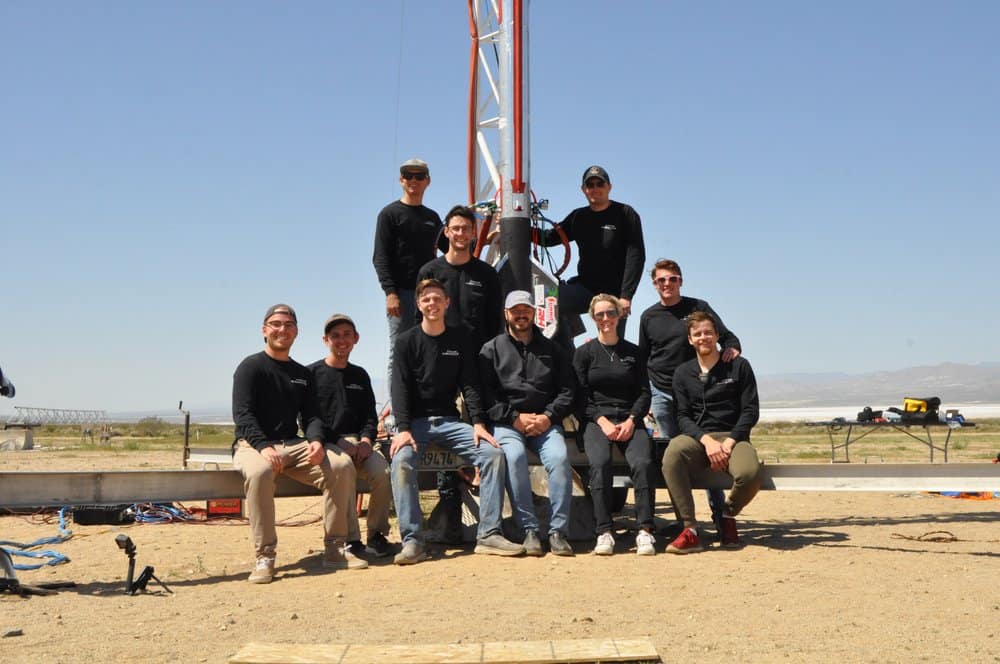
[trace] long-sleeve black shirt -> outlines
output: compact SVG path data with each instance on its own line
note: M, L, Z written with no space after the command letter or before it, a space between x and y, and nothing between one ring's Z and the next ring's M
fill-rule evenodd
M435 211L423 205L415 206L405 204L397 200L382 208L377 219L374 243L373 262L381 287L387 295L395 293L400 289L414 290L417 282L419 268L434 258L436 245L446 251L448 244L446 238L438 234L443 224Z
M324 434L328 442L336 442L341 436L353 435L374 441L377 435L377 417L374 393L369 375L362 367L349 363L343 369L332 367L322 359L308 366L314 377L319 406L324 425Z
M759 399L755 377L750 363L741 355L730 362L718 361L709 372L704 381L699 377L701 372L697 359L690 360L677 368L673 380L674 394L680 431L699 441L705 433L728 431L736 441L750 440L750 431L759 419Z
M614 346L604 346L598 339L594 338L576 349L573 363L584 404L586 420L596 422L601 415L615 422L619 422L630 416L634 416L637 425L644 426L643 421L650 408L651 397L645 359L636 345L622 338Z
M391 386L391 397L398 430L402 432L409 431L413 418L439 416L460 416L455 401L459 390L463 394L470 416L475 423L485 423L481 400L475 353L468 335L460 329L448 328L438 336L428 336L419 325L399 335L394 348L394 367Z
M298 437L300 423L307 439L324 442L322 419L319 414L313 377L309 370L293 360L283 361L275 360L262 351L246 357L238 366L234 374L232 404L235 429L234 450L236 441L244 438L256 449L261 450L277 442Z
M575 381L570 360L557 343L545 337L539 329L535 328L530 342L524 345L506 331L486 342L480 351L479 364L487 414L492 422L508 425L512 424L518 413L546 414L554 424L560 424L565 417L572 413L575 391Z
M575 241L579 255L577 267L577 279L593 293L606 293L629 299L633 298L641 278L645 259L645 250L640 217L631 206L612 200L609 207L598 213L587 206L573 210L559 225L569 241ZM558 245L561 241L556 229L548 229L542 236L542 245L547 246Z
M486 341L502 331L502 297L499 276L494 268L487 263L475 257L460 265L452 265L442 256L430 261L421 267L417 279L417 283L426 278L434 278L442 282L450 301L446 314L446 323L448 327L463 328L471 335L474 348L477 352ZM419 310L416 315L417 323L422 319Z
M687 317L695 311L705 312L713 318L719 337L719 343L723 349L732 348L742 351L739 339L724 324L716 312L703 300L682 296L677 305L665 306L658 302L645 310L640 317L639 342L640 349L647 358L648 373L652 384L659 389L671 393L674 372L680 364L695 357L695 351L688 341L687 326Z

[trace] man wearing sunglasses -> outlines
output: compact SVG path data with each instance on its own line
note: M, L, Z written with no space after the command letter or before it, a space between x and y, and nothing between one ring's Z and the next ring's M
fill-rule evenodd
M255 566L248 579L252 583L270 583L274 577L277 540L274 499L275 479L284 473L296 481L319 488L323 493L324 567L336 569L360 569L368 566L367 562L355 556L346 546L348 531L348 510L352 509L356 488L356 472L350 457L338 448L325 448L324 430L313 377L309 370L290 358L290 349L298 333L296 311L286 304L277 304L267 309L261 330L265 341L264 350L246 357L235 370L233 381L232 404L235 432L233 465L244 476L246 497L256 559ZM300 422L305 438L299 435Z
M560 340L572 350L572 337L582 332L579 316L588 311L591 300L597 293L607 293L618 297L624 311L618 325L619 337L624 337L627 316L631 313L631 301L640 281L645 259L645 250L640 216L631 206L609 199L612 187L608 173L602 166L594 165L587 168L583 174L581 189L588 202L587 206L573 210L559 225L568 240L576 242L578 254L577 275L559 286ZM557 229L550 229L542 234L541 244L552 247L562 241Z
M671 439L679 433L673 398L672 384L674 372L681 364L694 358L695 350L688 342L687 319L693 312L706 312L715 322L722 350L720 359L727 364L740 355L741 349L740 340L723 324L721 319L705 300L680 295L683 279L680 266L673 260L659 259L650 272L652 282L659 296L659 302L646 309L640 317L639 344L641 351L646 355L652 395L651 409L660 437ZM717 524L723 500L722 491L709 490L709 499Z
M386 299L386 312L389 336L389 347L387 359L387 381L392 381L395 342L398 336L415 324L416 309L414 292L419 268L434 258L436 243L444 252L447 248L447 240L439 236L442 225L439 215L433 210L423 205L424 194L431 181L427 163L414 157L401 164L399 182L402 189L402 197L384 207L378 215L374 241L373 264Z

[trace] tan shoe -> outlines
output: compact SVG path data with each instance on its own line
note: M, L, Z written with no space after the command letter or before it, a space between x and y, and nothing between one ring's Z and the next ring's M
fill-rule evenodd
M326 545L323 564L326 569L364 569L369 566L368 562L354 554L348 546L342 541L335 541Z
M256 561L255 566L248 578L248 582L256 584L266 584L272 582L274 575L275 559L267 557L258 557Z

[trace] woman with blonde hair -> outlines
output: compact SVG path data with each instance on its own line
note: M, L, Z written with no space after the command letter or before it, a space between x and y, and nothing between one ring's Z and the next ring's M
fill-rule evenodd
M655 555L653 510L655 486L652 443L644 424L651 398L645 359L636 345L618 336L617 323L623 312L621 304L615 296L602 293L591 299L589 312L598 329L598 336L578 348L574 357L574 366L580 385L580 396L585 408L582 430L585 449L590 465L589 485L594 506L597 537L595 555L612 555L615 544L611 511L612 495L612 446L617 446L628 462L632 478L639 530L635 540L638 555Z

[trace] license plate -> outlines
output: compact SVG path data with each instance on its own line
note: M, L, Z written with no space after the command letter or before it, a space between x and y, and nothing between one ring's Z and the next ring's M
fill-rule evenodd
M451 469L459 467L461 464L458 456L448 451L433 449L428 449L423 452L421 456L421 467L427 469Z

